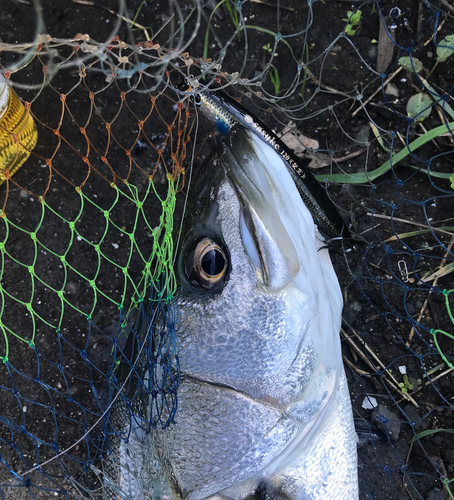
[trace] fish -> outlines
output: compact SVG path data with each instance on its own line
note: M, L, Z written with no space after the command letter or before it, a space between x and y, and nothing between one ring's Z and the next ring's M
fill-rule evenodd
M176 300L179 314L178 333L181 382L178 392L178 409L175 416L173 445L170 450L171 480L168 497L189 500L212 498L244 499L254 494L269 499L323 499L352 500L358 498L356 433L354 427L350 398L342 362L339 332L341 324L342 294L325 244L280 155L243 125L237 123L226 135L222 151L211 156L198 174L198 179L191 188L195 196L186 213L175 270L180 287Z
M207 159L190 187L192 197L185 212L174 269L179 286L175 299L179 317L176 325L179 347L179 366L178 409L168 430L146 433L132 417L124 426L128 440L119 444L121 472L111 473L111 489L121 498L158 498L157 494L144 494L146 484L150 492L150 464L159 464L167 482L159 484L159 497L165 500L242 499L297 500L353 500L358 499L357 442L348 387L342 361L339 333L343 303L341 291L325 242L281 154L242 123L235 122L226 132L221 150L215 152ZM142 420L152 418L142 410Z

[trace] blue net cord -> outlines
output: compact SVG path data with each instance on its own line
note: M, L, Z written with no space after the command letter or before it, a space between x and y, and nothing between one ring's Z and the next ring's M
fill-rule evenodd
M132 427L142 429L146 434L157 428L163 429L171 423L177 410L177 394L179 379L178 347L175 332L175 325L178 318L174 299L163 300L158 297L159 284L150 288L150 294L145 300L139 301L136 320L131 322L119 308L118 329L113 338L109 338L112 348L110 368L104 373L107 403L103 403L93 382L76 376L76 383L88 382L101 412L95 413L76 403L81 411L97 419L95 424L89 429L87 415L83 426L78 420L70 419L74 426L80 426L85 435L78 442L87 451L81 456L74 453L75 444L63 450L58 444L58 417L63 415L52 405L56 395L65 397L68 402L75 402L70 392L66 394L39 381L39 376L29 381L43 385L50 401L48 406L21 397L14 385L15 376L22 375L20 371L6 363L12 382L12 389L2 386L2 390L9 390L17 397L20 405L34 404L47 409L53 417L54 440L47 442L28 432L24 421L22 426L2 416L1 422L9 428L9 439L1 438L2 447L6 446L17 453L21 466L10 464L2 456L2 464L10 471L12 481L3 485L9 488L36 486L29 477L31 472L37 471L51 481L52 487L42 488L44 492L58 491L62 495L66 490L60 483L71 479L74 473L66 467L67 459L83 466L84 472L77 481L81 483L94 464L99 464L102 458L112 454L111 437L127 441ZM18 446L19 436L26 436L34 445L38 451L34 460L36 464L27 460ZM52 450L51 460L63 467L57 476L46 472L48 454L41 458L39 450ZM87 358L83 349L78 352L91 370L97 369ZM93 330L101 333L94 323L90 320L88 340Z

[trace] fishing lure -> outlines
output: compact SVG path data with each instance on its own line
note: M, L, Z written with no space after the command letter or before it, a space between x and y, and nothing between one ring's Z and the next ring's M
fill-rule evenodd
M202 113L215 124L219 132L224 136L236 126L242 125L249 129L264 142L274 149L281 157L284 163L289 170L300 194L320 230L330 241L339 239L352 241L352 237L348 228L331 199L309 170L297 156L262 122L251 114L247 109L224 93L219 91L213 92L205 90L195 95L196 103Z

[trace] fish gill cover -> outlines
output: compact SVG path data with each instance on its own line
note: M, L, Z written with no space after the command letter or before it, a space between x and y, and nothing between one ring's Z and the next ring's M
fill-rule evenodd
M193 169L206 154L213 131L199 119L194 105L201 90L222 88L278 134L314 173L346 220L365 241L354 251L333 251L332 256L344 294L343 352L355 414L369 426L377 425L384 437L359 449L360 498L454 498L454 446L452 417L454 390L453 243L453 152L454 12L449 2L369 2L354 8L346 2L221 2L206 5L199 1L139 2L55 2L51 5L9 0L1 3L0 65L6 83L24 103L15 111L32 130L26 141L24 124L15 130L0 118L1 202L0 493L5 498L113 498L128 495L118 489L120 475L141 476L144 497L158 498L169 479L168 448L172 446L172 421L177 410L179 374L173 261L178 242L178 227ZM119 464L114 449L120 442L129 447L133 461ZM131 431L147 437L140 453L134 453ZM193 84L188 94L178 90L188 76Z

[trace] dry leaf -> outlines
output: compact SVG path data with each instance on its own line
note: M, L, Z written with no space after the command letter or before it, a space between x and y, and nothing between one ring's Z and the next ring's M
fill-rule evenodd
M314 151L319 149L319 142L316 140L305 136L296 130L295 124L293 122L289 122L281 132L277 134L282 140L288 148L292 150L295 155L300 158L310 159L309 168L318 169L331 165L331 161L323 157L317 155Z

